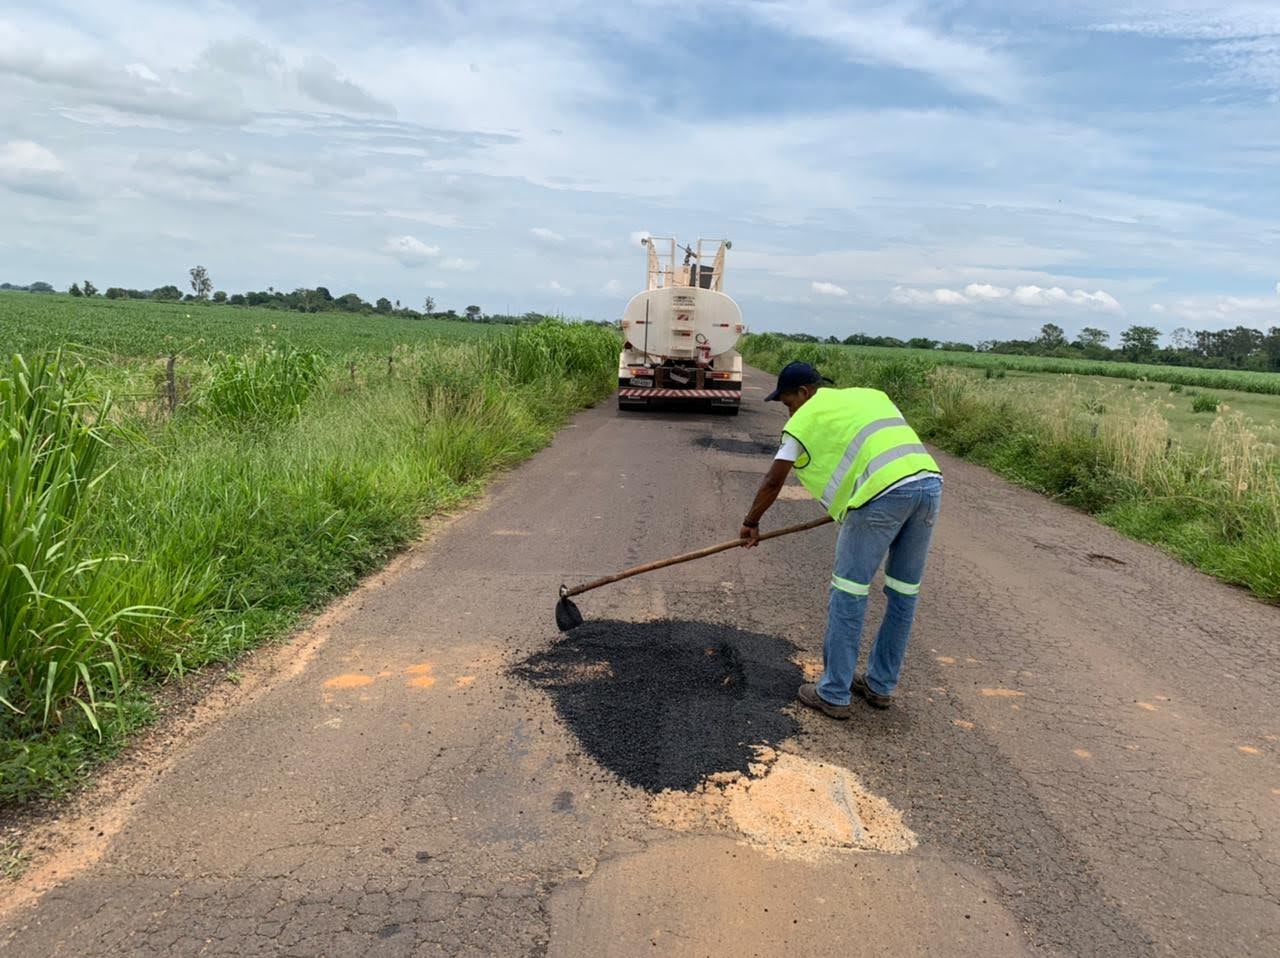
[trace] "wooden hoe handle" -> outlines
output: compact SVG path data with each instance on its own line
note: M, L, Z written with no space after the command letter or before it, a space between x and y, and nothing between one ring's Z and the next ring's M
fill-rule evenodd
M571 588L561 587L560 594L561 598L567 598L634 576L705 557L740 546L748 540L740 538L676 556L648 563ZM759 535L759 542L819 527L833 521L830 515L817 519Z

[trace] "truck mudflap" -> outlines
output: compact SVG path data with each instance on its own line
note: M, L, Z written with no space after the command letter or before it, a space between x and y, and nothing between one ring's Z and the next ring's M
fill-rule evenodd
M635 387L621 387L618 392L619 398L631 400L654 399L706 399L741 402L741 390L719 389L698 389Z

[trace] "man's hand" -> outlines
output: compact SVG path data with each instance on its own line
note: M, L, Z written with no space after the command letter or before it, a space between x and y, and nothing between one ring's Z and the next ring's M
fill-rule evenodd
M744 518L739 538L746 540L742 544L744 548L752 548L759 544L759 523L764 514L773 504L780 492L794 463L783 460L775 460L763 479L750 509Z

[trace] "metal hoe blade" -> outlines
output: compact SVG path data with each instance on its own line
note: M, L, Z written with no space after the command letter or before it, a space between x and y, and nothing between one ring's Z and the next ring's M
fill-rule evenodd
M583 624L584 620L577 606L563 593L567 590L562 585L561 590L562 594L555 608L555 618L558 629L562 632L567 632Z

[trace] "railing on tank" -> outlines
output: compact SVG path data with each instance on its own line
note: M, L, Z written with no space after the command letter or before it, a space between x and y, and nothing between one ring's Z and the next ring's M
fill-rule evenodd
M640 241L647 249L647 268L646 289L651 290L673 286L696 286L717 291L723 291L725 252L733 246L729 240L697 240L695 245L680 247L673 237L645 237ZM676 264L677 252L684 254L682 263ZM713 242L716 248L713 257L708 249ZM712 264L704 265L709 257Z

